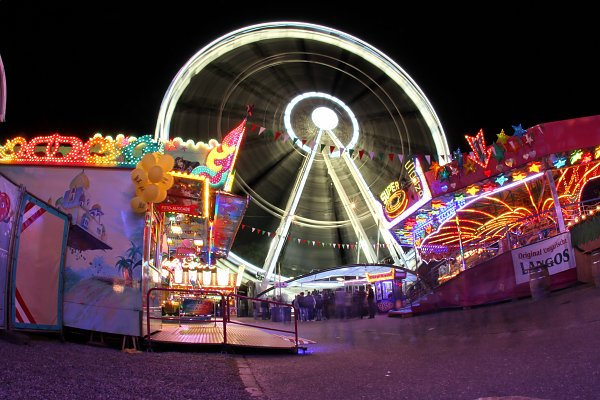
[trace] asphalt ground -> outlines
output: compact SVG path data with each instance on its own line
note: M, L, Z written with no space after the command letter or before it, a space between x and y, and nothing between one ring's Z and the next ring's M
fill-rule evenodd
M292 399L488 399L600 399L600 289L587 285L578 286L558 291L539 301L528 298L500 304L439 312L406 318L379 315L374 319L331 320L299 323L299 336L316 342L297 354L251 349L207 347L165 348L159 351L121 351L120 342L100 346L73 340L62 341L54 336L14 336L3 334L4 340L0 340L0 399L252 399L259 400ZM277 327L283 324L252 319L253 323Z
M246 354L243 361L253 373L256 397L287 400L316 398L323 399L464 399L469 400L485 398L600 399L600 289L586 284L550 293L547 297L537 301L527 298L505 303L439 312L406 318L379 315L374 319L359 319L304 322L299 325L299 336L318 342L308 345L307 352L296 355Z

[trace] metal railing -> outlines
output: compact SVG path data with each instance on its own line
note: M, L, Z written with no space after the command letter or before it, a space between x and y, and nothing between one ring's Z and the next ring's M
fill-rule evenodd
M151 350L152 342L151 319L159 319L163 321L178 321L181 327L182 322L190 323L207 322L205 318L203 319L197 316L190 316L182 315L181 308L176 316L163 316L161 311L161 316L153 316L150 311L151 297L157 292L163 292L176 293L182 298L204 298L207 296L213 296L221 298L218 302L221 312L217 314L217 302L214 302L213 313L209 321L214 323L216 328L217 323L222 323L223 337L222 345L228 345L227 325L230 324L260 328L261 330L265 330L289 333L294 334L294 347L297 352L299 347L298 332L298 325L297 321L298 311L292 304L265 299L260 299L231 293L226 295L217 290L189 289L159 288L153 288L147 291L146 300L146 338L148 345L148 349ZM249 323L245 323L231 319L231 310L229 306L234 300L246 299L250 301L263 302L281 307L290 307L290 318L293 313L294 325L294 330L279 329L274 327Z

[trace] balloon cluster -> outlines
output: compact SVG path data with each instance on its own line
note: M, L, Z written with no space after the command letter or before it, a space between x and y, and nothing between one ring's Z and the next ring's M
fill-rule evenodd
M173 184L173 176L167 172L172 171L174 164L174 160L171 155L158 153L151 153L145 154L134 170L131 173L131 178L136 186L136 195L131 201L131 207L137 213L144 213L147 209L148 203L159 203L165 200L167 195L167 191Z

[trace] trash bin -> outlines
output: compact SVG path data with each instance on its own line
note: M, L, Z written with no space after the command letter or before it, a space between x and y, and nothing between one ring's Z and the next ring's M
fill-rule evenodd
M282 307L283 311L283 322L291 322L292 307Z
M278 306L276 307L271 308L271 318L272 322L291 322L291 307Z
M283 320L283 312L282 307L272 307L271 310L271 318L272 322L282 322Z
M529 275L529 280L531 295L534 301L540 300L548 296L550 289L550 279L547 265L540 265L535 267L530 268Z

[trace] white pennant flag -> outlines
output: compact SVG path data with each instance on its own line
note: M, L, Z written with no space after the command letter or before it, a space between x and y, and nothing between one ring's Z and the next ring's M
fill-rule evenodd
M260 127L258 135L261 135L266 129L265 127Z

